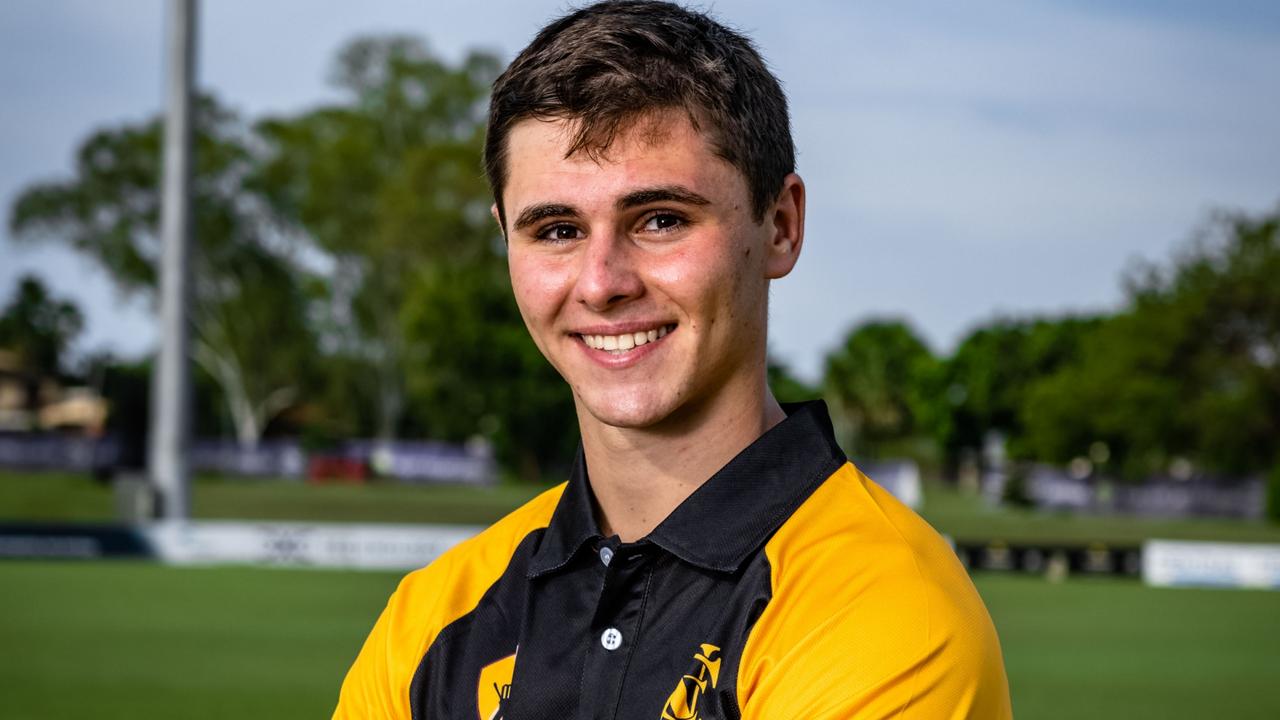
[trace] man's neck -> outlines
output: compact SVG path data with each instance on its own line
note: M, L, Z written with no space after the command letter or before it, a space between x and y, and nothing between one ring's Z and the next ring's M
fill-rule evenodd
M580 423L584 450L592 489L598 504L599 522L605 535L617 534L625 543L645 537L682 502L736 455L785 418L785 413L766 386L764 392L754 393L745 401L730 401L722 396L665 423L659 428L630 429L613 427L589 420Z

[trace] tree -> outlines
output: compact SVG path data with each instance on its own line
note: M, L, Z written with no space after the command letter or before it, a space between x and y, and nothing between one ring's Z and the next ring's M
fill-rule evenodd
M1138 477L1166 464L1171 456L1187 448L1180 411L1182 388L1177 376L1184 358L1178 353L1190 340L1185 321L1165 311L1124 312L1108 320L1083 342L1079 359L1035 380L1028 386L1023 415L1026 419L1028 453L1041 460L1061 463L1086 455L1095 442L1106 445L1110 463L1128 476Z
M297 392L312 342L303 316L300 289L287 244L273 223L263 199L244 185L256 162L245 126L209 96L197 102L195 128L193 294L193 358L220 385L240 443L255 444L268 420L291 402ZM79 148L74 178L66 181L36 184L23 190L12 207L9 224L19 240L63 242L98 262L124 292L139 292L154 298L157 281L162 122L155 118L142 124L96 131Z
M497 258L479 257L466 264L439 265L418 277L406 305L406 333L412 337L431 338L436 341L414 343L424 351L411 365L407 374L416 422L432 437L461 440L480 434L491 440L501 463L525 480L541 480L566 473L578 441L575 407L568 387L531 341L514 301L505 265ZM450 328L444 336L438 335L444 327Z
M1172 458L1186 458L1205 468L1233 474L1263 473L1280 464L1280 282L1280 211L1256 217L1237 214L1218 214L1198 237L1165 266L1147 264L1131 274L1127 283L1128 307L1088 337L1079 360L1035 384L1026 410L1033 449L1048 459L1064 459L1099 441L1108 444L1113 461L1125 476L1138 477L1166 470Z
M0 313L0 347L17 353L22 365L31 370L56 376L66 372L66 350L83 328L84 322L81 312L74 303L52 297L41 281L33 275L24 275L20 280L12 298Z
M512 298L506 269L504 240L488 213L491 199L480 165L487 92L501 65L493 56L474 52L453 66L435 57L420 40L404 37L356 39L339 54L333 78L345 96L339 103L297 116L266 120L256 127L264 142L264 163L253 181L332 268L317 285L321 348L330 379L327 416L347 418L387 440L405 431L458 442L480 436L492 442L503 465L525 478L540 478L567 467L578 438L571 394L531 341Z
M1009 454L1016 458L1034 457L1025 440L1025 404L1030 385L1079 357L1082 340L1100 326L1100 319L1090 316L1066 318L997 319L974 329L961 342L942 366L936 391L939 401L937 421L933 429L940 447L952 464L965 451L980 452L989 433L997 432L1007 439Z
M451 265L493 256L497 233L488 216L489 196L479 168L485 97L500 67L496 58L475 52L453 67L432 55L420 40L406 37L356 39L340 53L334 72L335 85L345 94L343 102L290 118L270 119L257 126L265 146L264 164L254 180L283 218L287 217L332 263L324 288L322 345L333 355L353 358L368 367L368 389L362 395L373 400L377 435L388 440L396 435L404 416L406 373L422 371L410 361L432 354L432 343L447 343L457 324L447 318L435 327L423 328L417 319L409 335L403 314L420 278Z
M823 393L830 406L838 437L849 453L864 457L874 457L892 446L894 442L912 438L923 431L931 414L931 382L937 371L937 361L927 346L903 320L880 320L865 323L851 330L842 344L826 358Z

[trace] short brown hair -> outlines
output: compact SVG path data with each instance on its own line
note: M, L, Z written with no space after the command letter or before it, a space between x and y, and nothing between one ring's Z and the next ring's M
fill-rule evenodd
M578 120L578 130L568 152L604 153L620 130L643 116L667 109L684 109L696 129L705 132L717 153L744 174L757 223L781 190L786 175L794 170L795 158L786 99L780 85L749 39L705 15L668 2L606 0L576 11L547 25L495 81L491 98L484 154L485 169L500 213L503 217L502 194L506 180L506 138L511 128L520 120L560 118Z

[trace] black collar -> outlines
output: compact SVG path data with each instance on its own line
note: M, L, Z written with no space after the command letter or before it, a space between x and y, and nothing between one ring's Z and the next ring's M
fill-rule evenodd
M835 441L826 405L821 400L782 406L789 416L746 448L696 490L641 542L648 541L693 565L720 572L735 572L823 481L847 461ZM532 578L563 568L586 543L602 538L592 509L594 504L583 453L580 447L574 468L541 543L533 556L528 575Z

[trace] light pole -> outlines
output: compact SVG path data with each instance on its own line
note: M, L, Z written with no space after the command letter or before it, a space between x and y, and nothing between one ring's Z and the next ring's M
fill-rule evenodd
M160 349L152 372L149 477L160 498L160 514L167 519L185 519L189 513L189 470L188 457L191 407L189 303L190 253L192 242L191 199L193 115L192 88L194 79L196 0L169 0L166 36L166 111L164 139L161 222L162 257L160 267Z

